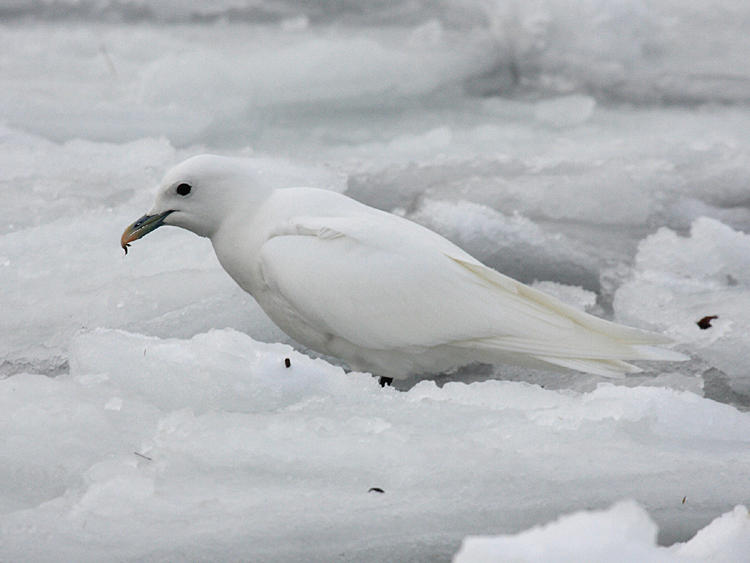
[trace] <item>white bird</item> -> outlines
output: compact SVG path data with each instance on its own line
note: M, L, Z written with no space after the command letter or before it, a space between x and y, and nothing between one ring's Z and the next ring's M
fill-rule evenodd
M209 238L221 265L240 287L252 295L275 324L296 341L316 351L343 359L353 369L380 375L382 382L417 374L445 372L473 362L518 364L539 368L564 368L610 377L642 371L624 360L685 360L684 355L657 346L671 342L667 337L599 319L493 270L435 232L403 218L370 207L341 194L326 190L300 187L274 189L261 182L251 160L203 155L179 163L163 177L153 208L124 231L120 242L127 253L128 244L162 225L175 225Z

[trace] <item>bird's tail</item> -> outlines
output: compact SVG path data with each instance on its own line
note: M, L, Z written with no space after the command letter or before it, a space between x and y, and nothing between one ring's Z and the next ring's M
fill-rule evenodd
M454 343L461 348L472 349L488 362L507 361L539 367L559 367L611 378L620 378L626 375L642 372L640 368L624 360L673 361L686 361L688 357L678 352L656 346L633 344L617 339L610 339L601 334L589 333L578 337L571 345L544 341L527 340L523 342L511 341L502 337L471 340Z
M538 320L537 331L528 330L524 333L504 334L499 330L499 336L472 339L454 343L463 348L468 348L480 353L491 361L495 358L533 359L545 365L557 366L607 377L618 377L643 371L625 360L685 361L689 358L681 353L661 347L672 343L671 339L660 334L611 322L586 313L562 302L558 299L514 280L481 264L453 258L458 263L474 274L502 297L505 303L516 311Z
M610 378L620 378L626 375L642 372L641 368L621 360L609 359L586 359L549 357L537 356L539 360L552 365ZM643 345L630 346L637 355L627 358L633 360L638 359L664 361L683 361L690 359L683 354L668 349Z

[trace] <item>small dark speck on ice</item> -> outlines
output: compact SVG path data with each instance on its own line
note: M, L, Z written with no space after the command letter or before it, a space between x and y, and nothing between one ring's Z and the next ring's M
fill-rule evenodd
M290 358L285 358L284 363L284 364L286 368L290 368L291 366L291 362Z
M706 316L701 319L696 323L699 327L700 329L705 330L711 328L712 328L711 321L718 318L718 316L716 315L709 315L711 316Z

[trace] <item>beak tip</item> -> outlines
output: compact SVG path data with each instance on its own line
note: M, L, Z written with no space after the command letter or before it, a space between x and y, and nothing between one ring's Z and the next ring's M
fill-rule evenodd
M132 240L132 231L131 227L128 227L121 237L120 243L121 247L127 255L129 245Z

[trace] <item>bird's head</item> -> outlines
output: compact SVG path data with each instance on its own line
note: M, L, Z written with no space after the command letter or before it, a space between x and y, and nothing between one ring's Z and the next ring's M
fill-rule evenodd
M172 225L184 228L202 236L211 237L231 213L247 207L264 195L250 160L209 155L198 155L185 160L167 172L159 185L154 205L148 213L127 227L121 236L121 245L126 253L129 244L163 225Z

